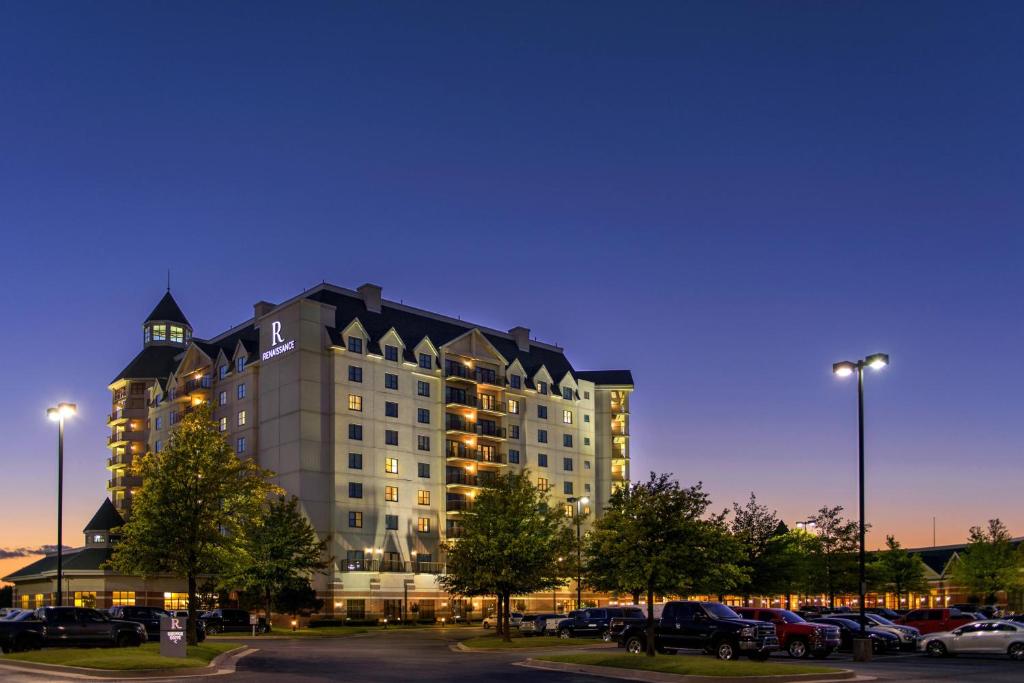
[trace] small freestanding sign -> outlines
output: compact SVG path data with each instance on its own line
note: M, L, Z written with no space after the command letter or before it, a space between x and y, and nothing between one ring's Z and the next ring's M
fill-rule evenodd
M187 640L186 628L187 618L171 616L162 616L160 622L160 656L175 657L183 658L187 656L186 650Z
M259 617L255 615L250 615L249 620L250 625L252 629L252 634L255 638L258 624L259 624Z

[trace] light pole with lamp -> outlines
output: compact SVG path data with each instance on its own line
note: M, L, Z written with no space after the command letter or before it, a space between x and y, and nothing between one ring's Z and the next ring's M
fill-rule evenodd
M55 602L57 606L63 606L63 593L62 589L63 569L62 534L62 500L63 476L64 426L65 419L76 414L77 410L77 404L62 402L55 406L47 409L47 415L49 419L58 423L58 481L57 504L57 566Z
M582 591L581 586L582 558L581 531L581 521L583 506L589 504L589 498L585 496L578 498L569 498L568 502L576 504L575 518L577 535L577 563L576 567L577 571L577 599L576 608L580 609L582 605L581 595Z
M871 656L871 646L866 634L865 600L866 588L865 565L865 467L864 444L864 367L880 370L889 365L889 355L882 353L875 353L855 362L844 361L833 364L833 373L839 377L847 377L857 372L858 404L859 479L859 584L858 589L859 625L859 638L854 641L854 660L863 661L869 660Z

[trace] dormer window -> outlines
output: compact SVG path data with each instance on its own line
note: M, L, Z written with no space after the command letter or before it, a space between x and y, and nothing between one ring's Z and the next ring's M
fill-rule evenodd
M152 331L150 326L146 326L144 329L144 343L149 343L151 340Z
M184 343L184 330L181 326L175 325L170 325L170 336L169 340L174 343Z
M538 393L545 395L548 393L548 387L547 382L543 381L537 381Z
M355 353L362 353L363 340L358 337L348 337L348 351Z
M164 324L154 324L152 327L152 341L165 341L167 338L167 326Z
M235 362L236 364L236 372L242 373L245 367L246 358L243 356L237 358Z
M104 535L102 534L94 534L93 538L93 542L96 543L104 543L105 539Z

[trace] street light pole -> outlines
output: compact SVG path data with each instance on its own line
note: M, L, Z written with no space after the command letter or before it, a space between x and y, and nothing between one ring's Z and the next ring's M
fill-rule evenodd
M582 591L581 583L582 563L581 519L583 505L589 503L589 498L585 496L580 498L570 498L569 502L575 502L576 506L576 513L575 518L577 534L577 596L576 608L580 609L582 605L582 601L581 597Z
M58 481L57 504L57 565L55 606L63 606L63 565L62 520L63 463L64 443L64 424L65 418L74 415L77 409L76 403L59 403L58 406L47 408L47 416L52 420L58 422Z

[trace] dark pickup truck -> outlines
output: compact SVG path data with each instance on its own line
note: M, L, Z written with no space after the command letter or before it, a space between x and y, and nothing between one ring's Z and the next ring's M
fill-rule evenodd
M779 642L773 624L743 618L730 608L719 603L694 601L673 601L665 604L660 619L656 619L654 625L654 647L661 652L688 648L701 649L723 660L733 660L743 653L755 660L766 660L772 651L779 650ZM646 618L640 623L628 619L618 636L618 644L632 654L645 652L647 643Z
M147 641L146 629L141 624L111 619L106 615L94 609L69 607L42 607L30 613L19 614L17 619L0 620L0 648L5 652L69 645L84 646L138 646Z

